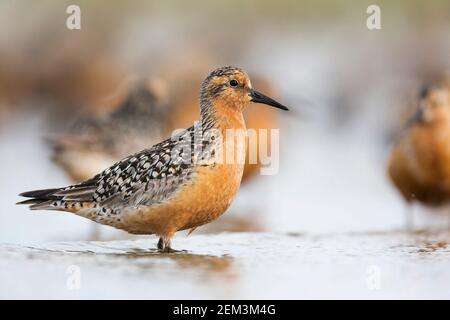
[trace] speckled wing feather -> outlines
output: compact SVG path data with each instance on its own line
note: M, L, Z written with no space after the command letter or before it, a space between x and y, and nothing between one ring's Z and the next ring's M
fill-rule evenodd
M104 210L120 211L126 208L133 208L141 206L150 206L156 203L160 203L165 201L190 178L193 166L191 160L191 155L187 156L182 153L184 148L179 148L180 144L170 139L168 139L151 148L140 152L124 159L117 163L100 174L98 178L97 187L93 195L93 201L101 206ZM193 127L181 134L185 136L193 134ZM176 154L174 150L175 145L180 150L180 154ZM185 141L183 136L180 141Z
M189 180L193 171L193 164L192 160L194 135L195 129L191 127L180 134L175 138L168 139L154 146L123 159L102 172L93 178L80 184L59 189L40 190L27 192L20 195L34 199L26 200L26 204L32 204L30 209L41 209L77 211L95 210L99 216L120 214L125 209L129 210L143 206L148 206L166 201L185 183Z

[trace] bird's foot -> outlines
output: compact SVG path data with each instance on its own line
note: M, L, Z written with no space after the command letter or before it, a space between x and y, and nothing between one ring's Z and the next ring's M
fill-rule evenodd
M171 247L167 247L162 250L159 251L162 253L186 253L189 251L185 250L180 250L172 249Z
M171 238L164 237L160 237L157 246L159 252L164 253L185 253L188 251L184 250L176 250L171 248Z

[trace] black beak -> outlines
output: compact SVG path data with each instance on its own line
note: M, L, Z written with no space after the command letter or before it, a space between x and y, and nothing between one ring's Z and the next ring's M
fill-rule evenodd
M417 123L423 123L424 121L424 111L422 107L423 100L426 99L432 88L431 86L423 86L421 89L419 96L419 102L415 113L414 114L407 123L407 127Z
M273 107L288 111L289 110L288 108L269 97L255 90L251 89L250 88L250 93L251 101L257 103L265 104Z
M424 122L424 113L422 108L420 107L419 107L414 114L407 124L408 127L412 125L417 123L421 123Z
M428 95L431 89L430 86L425 85L423 86L422 87L420 91L419 98L421 99L425 99Z
M405 125L405 128L409 128L414 125L416 124L420 124L425 122L424 116L424 111L420 103L419 103L414 114L409 118Z

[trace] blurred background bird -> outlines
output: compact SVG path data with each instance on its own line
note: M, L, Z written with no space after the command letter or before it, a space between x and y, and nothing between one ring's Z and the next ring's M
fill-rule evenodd
M100 115L90 114L82 116L74 122L68 132L48 139L52 147L52 159L66 172L73 182L77 183L86 180L126 156L142 149L159 141L166 133L168 109L157 91L156 86L149 81L139 81L133 84L123 101L114 109Z
M390 178L402 195L406 202L410 204L418 202L427 206L436 207L444 206L450 202L450 88L448 80L441 80L436 83L426 87L422 92L419 99L418 107L414 115L410 120L391 151L388 170ZM411 216L408 223L412 227Z

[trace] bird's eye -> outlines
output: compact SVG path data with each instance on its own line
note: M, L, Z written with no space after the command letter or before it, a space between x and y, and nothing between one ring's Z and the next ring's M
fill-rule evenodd
M229 86L236 87L238 85L238 81L234 79L232 80L230 80L229 84L231 85Z

